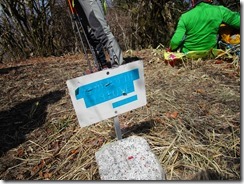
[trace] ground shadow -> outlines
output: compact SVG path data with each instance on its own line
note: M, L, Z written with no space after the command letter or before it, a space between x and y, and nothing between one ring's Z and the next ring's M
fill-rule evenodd
M0 74L8 74L9 72L18 70L20 68L25 67L30 65L26 65L24 66L19 66L4 68L0 69Z
M197 173L191 180L199 181L204 180L227 180L227 178L219 173L213 170L209 169L205 170L204 170Z
M39 98L32 99L21 103L8 110L0 112L0 157L7 151L17 146L22 143L26 140L26 135L38 127L44 124L47 114L46 110L48 105L54 103L58 101L65 95L65 91L55 91L47 94Z
M129 56L124 58L123 58L126 64L134 61L140 60L142 59L136 56L133 57Z
M149 120L149 121L140 122L140 123L132 125L133 126L129 126L125 128L121 128L121 133L123 137L124 138L134 135L142 134L146 134L149 133L152 127L156 125L155 124L153 120ZM113 128L110 133L111 138L112 137L116 137L115 131Z

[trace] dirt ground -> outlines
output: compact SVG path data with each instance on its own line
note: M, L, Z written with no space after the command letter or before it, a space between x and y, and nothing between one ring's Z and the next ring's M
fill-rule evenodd
M152 49L138 51L131 51L124 54L129 59L137 58L143 60L144 66L147 100L147 105L119 116L122 130L123 138L133 135L144 137L166 171L167 180L215 179L240 180L240 165L240 72L237 67L229 62L220 60L192 61L183 66L175 67L165 64L161 53ZM60 57L38 58L0 65L1 100L0 115L0 179L5 180L100 180L98 169L94 154L104 145L116 139L113 124L113 119L109 119L85 128L80 128L71 101L66 84L66 80L81 76L88 67L82 53Z

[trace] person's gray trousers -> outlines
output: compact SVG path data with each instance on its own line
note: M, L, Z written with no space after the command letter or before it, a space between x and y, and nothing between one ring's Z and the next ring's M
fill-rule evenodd
M113 63L114 60L110 60L112 65L116 64L120 65L123 64L123 59L122 52L119 45L117 41L110 30L109 26L107 23L101 2L100 0L78 0L85 13L91 28L94 30L94 33L97 39L100 40L103 45L107 50L109 53L111 59L114 53L118 60L118 63Z

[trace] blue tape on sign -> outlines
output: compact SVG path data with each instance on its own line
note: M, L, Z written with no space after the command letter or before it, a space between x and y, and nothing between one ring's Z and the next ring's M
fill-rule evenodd
M83 98L86 106L86 108L92 107L104 102L117 98L121 96L125 96L130 93L135 91L133 82L138 79L139 79L139 72L138 68L133 70L129 71L104 79L94 82L87 84L76 89L75 92L76 99L78 100Z
M124 105L132 102L137 100L138 99L136 94L135 96L134 94L134 96L121 100L112 104L113 108L116 108Z

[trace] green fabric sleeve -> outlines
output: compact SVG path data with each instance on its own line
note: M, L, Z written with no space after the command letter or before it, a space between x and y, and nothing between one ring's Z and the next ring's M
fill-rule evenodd
M186 30L186 28L182 19L182 17L180 17L177 27L177 28L170 42L170 47L172 51L176 50L181 44L183 42Z
M221 6L219 7L221 12L223 16L223 22L227 24L236 28L240 28L240 14L238 12L234 12L223 6Z

